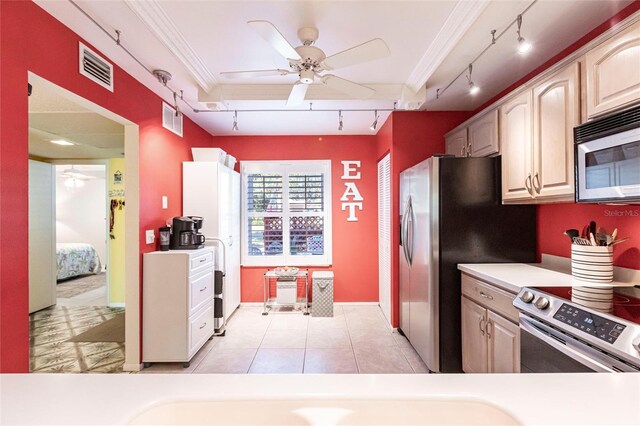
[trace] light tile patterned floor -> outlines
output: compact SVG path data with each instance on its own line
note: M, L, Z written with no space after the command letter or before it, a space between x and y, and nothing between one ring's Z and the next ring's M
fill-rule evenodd
M204 346L191 361L190 367L182 368L182 363L155 363L139 373L256 373L428 373L428 369L406 339L388 326L379 307L371 305L337 305L334 309L334 317L326 318L303 316L300 312L272 313L266 316L261 315L262 309L256 306L242 306L230 317L225 337L215 337Z
M30 371L41 373L121 373L124 362L124 344L107 342L67 342L67 340L114 317L125 310L121 308L111 308L104 306L84 306L78 307L58 305L30 314Z

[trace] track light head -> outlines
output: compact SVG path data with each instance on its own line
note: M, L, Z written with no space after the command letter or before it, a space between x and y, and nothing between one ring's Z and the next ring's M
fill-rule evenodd
M238 125L237 122L237 111L234 111L233 122L232 130L235 131L239 131Z
M518 48L517 50L519 54L524 55L528 53L532 48L532 44L526 41L524 37L521 36L522 15L521 14L517 16L517 31L518 39L517 37L518 44Z
M378 115L377 110L374 110L374 121L370 127L370 130L375 131L377 127L378 117Z
M472 64L469 64L468 69L468 73L467 77L469 89L469 93L472 95L477 95L475 94L479 93L480 89L472 80L472 73L473 67L472 69Z

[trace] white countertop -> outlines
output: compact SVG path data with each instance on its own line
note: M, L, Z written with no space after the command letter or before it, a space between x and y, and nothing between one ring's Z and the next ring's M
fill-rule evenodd
M147 408L162 402L179 401L270 399L363 399L374 400L394 398L464 400L482 401L501 408L524 425L560 424L567 425L601 424L640 425L640 373L576 373L570 374L535 374L449 375L445 374L415 375L221 375L195 374L188 375L112 374L6 374L0 376L0 423L4 425L22 424L26 425L125 424ZM425 413L425 422L429 419L429 413Z
M522 287L565 287L588 286L619 287L630 287L634 285L634 282L626 282L614 281L608 284L603 284L591 283L575 279L572 275L545 268L540 264L504 263L489 263L487 264L459 264L458 269L468 274L493 284L505 290L514 293L518 293Z

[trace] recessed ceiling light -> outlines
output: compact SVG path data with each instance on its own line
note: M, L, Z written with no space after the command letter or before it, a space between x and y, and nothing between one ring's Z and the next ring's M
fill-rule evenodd
M74 144L65 140L51 140L50 142L55 144L65 146L69 146L74 145Z

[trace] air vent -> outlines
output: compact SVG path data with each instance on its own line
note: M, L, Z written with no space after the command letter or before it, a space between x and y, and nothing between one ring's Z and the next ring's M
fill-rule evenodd
M79 69L80 73L96 83L113 92L113 66L98 54L83 44L79 42Z
M627 109L583 124L574 128L574 140L576 144L586 142L613 134L618 133L635 128L640 127L640 105L638 105Z
M163 103L162 115L163 127L182 137L183 135L183 117L182 113L176 114L176 109L164 102Z

